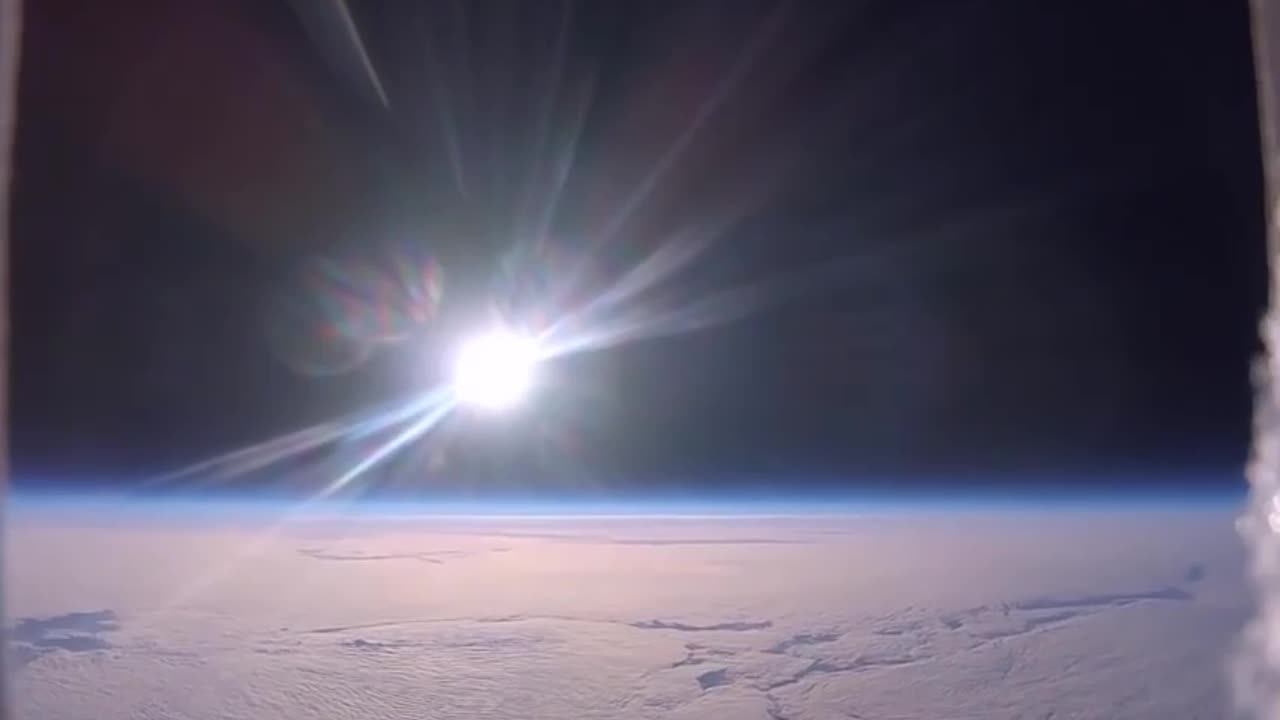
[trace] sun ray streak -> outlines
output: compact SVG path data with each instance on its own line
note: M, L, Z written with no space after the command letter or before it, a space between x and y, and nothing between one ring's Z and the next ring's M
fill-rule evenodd
M427 393L422 399L411 404L421 415L412 425L378 448L319 491L295 504L215 566L211 567L178 591L164 607L169 610L189 600L231 574L242 564L266 551L289 523L303 516L305 512L322 502L327 501L362 475L435 427L456 406L450 394L445 388ZM429 407L432 402L436 407Z
M549 337L573 332L574 328L588 324L596 314L621 304L664 282L699 256L717 237L717 232L684 233L664 243L628 271L601 294L581 307L555 321L545 334Z
M456 73L460 79L458 84L461 88L460 94L454 98L458 104L454 113L455 121L459 117L477 116L477 107L474 92L474 83L470 55L471 50L470 31L466 3L459 0L450 3L451 11L458 24L457 36L461 39L458 55L459 65ZM467 189L466 157L464 153L464 141L455 137L456 162L455 171L459 186L459 190L464 196L468 194ZM455 123L455 132L459 126Z
M528 216L532 213L531 206L537 191L539 176L552 132L552 121L556 113L557 102L562 92L569 34L572 24L573 9L572 0L562 0L560 16L547 83L537 115L537 124L533 135L535 143L530 161L530 169L519 219L512 229L512 247L518 246L524 238L523 233L528 224ZM556 168L557 179L561 172ZM530 240L542 240L539 236Z
M336 440L343 432L342 423L328 422L192 464L148 480L147 485L161 485L185 478L210 473L221 475L234 475L262 468L293 455Z
M581 136L591 106L594 100L596 87L595 77L591 76L584 83L571 120L567 125L567 135L551 170L551 180L544 204L531 234L524 237L525 242L541 242L546 238L555 219L569 177L575 163Z
M430 410L444 399L444 390L434 390L391 409L369 413L353 418L334 420L198 462L148 480L142 487L152 488L188 478L204 478L205 482L235 478L263 469L318 448L344 440L357 440L378 433Z
M444 72L432 49L430 42L424 44L424 50L435 101L432 106L443 137L443 142L447 153L455 187L464 197L467 193L467 184L464 169L464 161L456 116L457 112L453 98L443 78Z
M443 419L454 406L452 400L441 402L439 407L427 411L420 419L398 435L371 453L316 494L316 499L323 499L344 488L361 475L431 429Z
M1000 236L992 230L997 226L1014 227L1025 218L1053 207L1047 198L1036 197L1015 211L980 207L944 223L937 223L927 232L917 232L895 241L866 244L855 252L823 262L777 274L761 282L722 289L691 300L677 307L660 308L626 302L661 281L690 261L718 236L713 234L697 239L704 244L685 257L663 259L650 256L583 309L558 319L538 337L548 358L610 348L633 342L689 333L737 320L766 307L845 288L871 285L884 274L885 264L910 256L925 256L961 236L970 238L971 248Z
M607 243L614 238L649 197L657 185L667 174L710 119L724 104L742 82L769 41L778 29L784 14L785 5L780 5L778 9L750 39L747 45L724 79L720 82L710 96L700 104L689 124L659 158L648 174L642 179L637 187L626 199L597 236L599 243Z
M360 92L369 96L385 107L389 105L386 91L369 54L349 6L345 0L331 0L327 3L314 0L293 0L291 4L308 33L337 72Z
M627 343L689 333L733 321L778 298L764 290L750 287L730 289L705 297L681 307L650 315L619 319L610 324L601 324L557 342L547 342L547 355L554 357L614 347Z

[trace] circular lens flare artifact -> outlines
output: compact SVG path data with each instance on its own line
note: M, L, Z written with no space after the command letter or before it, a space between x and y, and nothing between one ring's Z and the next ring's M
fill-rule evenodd
M291 282L279 289L268 309L266 324L269 342L278 357L295 370L307 375L330 375L351 371L366 361L380 346L401 342L421 333L436 316L441 298L443 274L440 264L414 244L385 244L356 252L336 252L308 259L296 269Z

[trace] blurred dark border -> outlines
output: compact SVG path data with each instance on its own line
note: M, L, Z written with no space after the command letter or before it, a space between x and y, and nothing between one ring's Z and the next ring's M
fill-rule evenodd
M0 0L0 503L8 484L8 254L10 157L16 111L16 86L19 58L21 15L21 0ZM0 649L0 720L9 717L7 683L8 678L5 666L6 648ZM0 521L0 538L3 538L3 523ZM5 617L1 603L0 617Z

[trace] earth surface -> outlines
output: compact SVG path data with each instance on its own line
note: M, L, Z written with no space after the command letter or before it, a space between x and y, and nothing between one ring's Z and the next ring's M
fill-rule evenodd
M492 517L375 512L290 514L256 511L62 502L13 506L8 517L4 587L16 717L46 720L220 720L730 718L737 720L925 719L1216 718L1230 716L1226 658L1251 609L1243 553L1229 504L888 510L817 515Z

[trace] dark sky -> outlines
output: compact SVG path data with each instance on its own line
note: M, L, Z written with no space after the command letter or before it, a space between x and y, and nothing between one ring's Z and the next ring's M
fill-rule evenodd
M564 359L533 403L506 419L459 416L387 470L402 482L551 486L578 481L729 487L735 482L851 487L923 477L962 485L999 477L1026 482L1131 482L1187 475L1222 484L1244 460L1249 424L1248 368L1265 290L1261 180L1246 2L950 0L943 2L495 2L353 3L353 12L390 105L351 78L283 0L43 0L28 7L17 154L13 259L13 449L20 482L125 482L413 392L434 381L457 333L483 313L505 248L539 234L543 252L516 270L565 291L556 310L573 309L671 238L713 237L706 251L629 310L643 314L713 299L733 322ZM439 313L365 357L319 342L305 319L292 328L274 309L320 256L350 268L373 265L391 249L444 268ZM567 171L556 212L538 222L561 169Z

